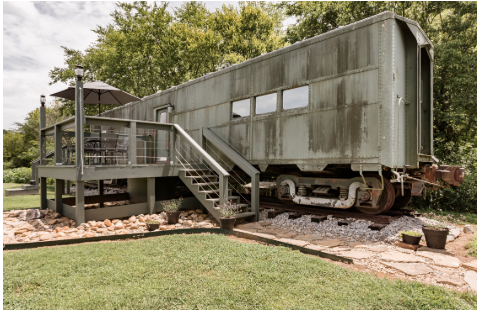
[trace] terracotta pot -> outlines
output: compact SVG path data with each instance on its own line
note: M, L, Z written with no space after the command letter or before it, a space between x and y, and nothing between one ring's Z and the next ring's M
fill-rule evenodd
M168 224L177 224L179 219L180 213L180 211L166 211L167 218L168 222Z
M224 229L233 230L236 219L235 217L231 218L225 218L221 217L220 220L221 228Z
M157 229L159 229L159 225L161 224L157 223L159 224L150 224L146 223L147 227L147 228L149 231L153 231Z
M445 249L447 237L449 230L446 228L445 230L441 230L429 229L423 226L422 230L425 236L427 247L437 249Z
M403 234L402 237L404 243L412 245L418 245L422 237L423 236L414 236Z

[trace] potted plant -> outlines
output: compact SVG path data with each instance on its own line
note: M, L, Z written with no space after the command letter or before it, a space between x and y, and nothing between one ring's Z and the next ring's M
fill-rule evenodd
M159 225L160 225L159 221L154 220L150 220L146 222L147 228L149 231L153 231L159 229Z
M182 203L182 197L178 199L173 199L168 201L164 201L163 204L163 208L166 213L168 224L174 224L178 223L180 213L179 209Z
M449 232L449 228L446 228L445 224L436 224L434 225L426 225L426 226L422 228L423 234L424 233L427 246L427 247L437 249L445 249L446 242L447 240L447 236Z
M418 245L422 237L422 234L418 232L412 231L404 231L400 233L400 235L404 243L412 245Z
M240 209L235 202L229 201L223 204L218 206L219 209L218 209L221 215L220 220L221 227L222 229L226 229L233 230L236 218L235 219L236 214L240 212Z

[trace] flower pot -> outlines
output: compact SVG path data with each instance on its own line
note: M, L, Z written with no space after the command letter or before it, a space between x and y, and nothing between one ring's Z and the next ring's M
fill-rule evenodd
M147 228L149 231L153 231L159 229L159 225L161 224L150 224L146 223L147 227Z
M412 245L418 245L422 237L423 236L414 236L403 234L402 237L404 243Z
M225 218L221 217L220 220L221 228L224 229L233 230L236 219L235 217L229 218Z
M180 211L166 211L167 218L168 222L168 224L177 224L179 219L180 213Z
M423 226L422 230L425 236L427 247L437 249L445 249L447 237L449 230L446 228L445 230L441 230L429 229Z

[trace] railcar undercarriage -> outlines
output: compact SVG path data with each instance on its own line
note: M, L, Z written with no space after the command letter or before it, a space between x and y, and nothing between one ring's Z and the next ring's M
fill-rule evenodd
M367 214L382 214L391 209L398 209L407 205L411 200L412 196L422 196L425 190L434 190L452 185L457 186L464 181L464 168L444 165L439 166L429 163L422 163L420 169L393 169L386 167L377 173L358 173L353 171L345 165L331 165L321 173L308 173L304 175L291 169L281 169L276 166L267 168L268 176L276 174L277 195L279 199L288 204L306 205L332 208L345 209L354 207L361 212ZM285 171L289 173L277 174Z

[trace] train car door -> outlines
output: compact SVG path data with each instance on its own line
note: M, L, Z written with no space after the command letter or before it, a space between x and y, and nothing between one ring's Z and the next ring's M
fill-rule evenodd
M168 158L168 131L157 130L155 134L155 163L166 163ZM168 111L167 106L163 108L159 108L155 110L155 121L161 123L168 123Z
M420 47L419 52L419 95L418 101L419 133L419 154L432 155L432 125L433 114L432 110L433 106L432 99L433 96L432 91L432 62L426 47Z

